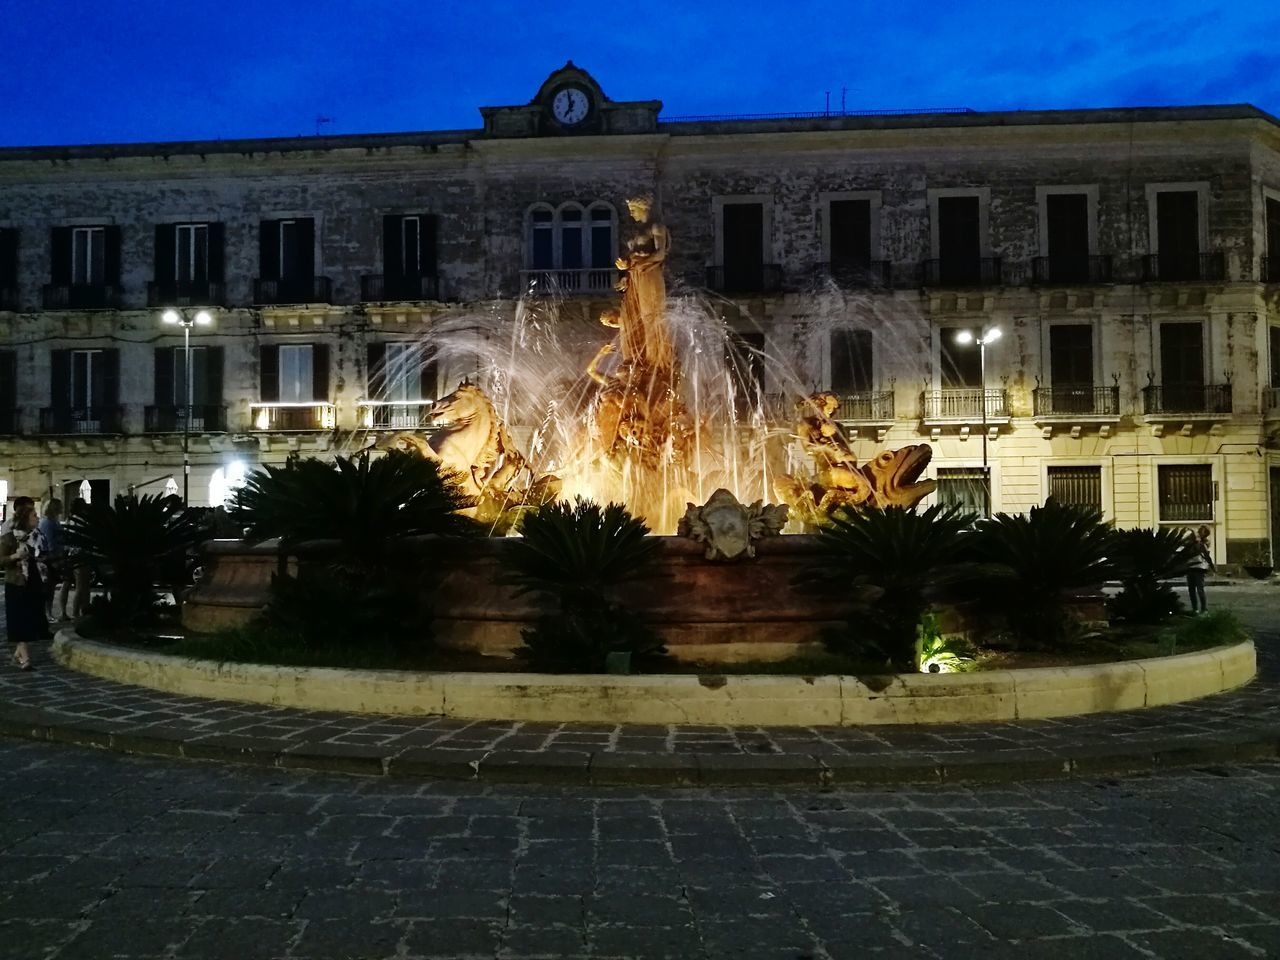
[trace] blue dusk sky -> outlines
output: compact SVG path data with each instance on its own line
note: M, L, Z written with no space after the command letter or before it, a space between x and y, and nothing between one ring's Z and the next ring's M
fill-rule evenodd
M1019 0L891 3L725 0L622 4L563 0L478 0L474 2L335 0L6 0L0 21L6 61L0 71L0 144L21 145L313 135L317 116L332 118L322 131L342 134L479 127L478 106L526 103L547 74L570 59L593 74L612 99L660 99L666 116L823 110L827 91L836 110L844 87L848 109L967 107L984 110L1249 102L1280 115L1280 2L1240 0L1231 3Z

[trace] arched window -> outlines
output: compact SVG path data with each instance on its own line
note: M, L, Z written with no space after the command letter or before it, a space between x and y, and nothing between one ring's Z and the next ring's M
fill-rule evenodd
M528 212L529 240L527 267L533 271L575 271L612 269L617 255L616 237L617 213L610 204L598 201L585 205L575 202L567 202L554 209L544 204L533 205Z

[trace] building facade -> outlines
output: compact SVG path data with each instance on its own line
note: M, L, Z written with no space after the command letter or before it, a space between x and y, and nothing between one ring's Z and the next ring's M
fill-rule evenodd
M1280 120L1249 106L998 113L952 112L662 120L658 101L612 102L587 73L568 64L522 106L482 108L482 129L428 133L0 150L0 478L7 496L105 496L181 478L184 431L191 451L190 502L217 503L236 478L258 464L346 450L359 432L416 425L433 398L470 371L432 365L401 376L396 365L445 324L472 316L501 321L550 289L585 361L604 337L595 316L610 298L626 197L650 192L674 241L667 271L678 289L705 290L744 343L785 359L788 383L761 369L761 394L831 388L861 458L884 446L930 441L939 498L1021 512L1051 496L1095 504L1119 525L1210 525L1220 562L1269 567L1280 540ZM209 310L213 323L191 328L191 417L182 330L160 322L164 309ZM958 332L1001 332L986 348L957 343Z

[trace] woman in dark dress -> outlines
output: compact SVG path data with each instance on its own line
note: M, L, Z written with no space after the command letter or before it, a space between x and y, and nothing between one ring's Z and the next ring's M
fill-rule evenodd
M16 508L12 528L0 538L0 566L4 570L6 623L9 642L14 646L13 663L24 670L32 669L28 644L43 638L48 630L44 612L44 590L39 570L38 537L35 533L38 521L34 505L22 504Z

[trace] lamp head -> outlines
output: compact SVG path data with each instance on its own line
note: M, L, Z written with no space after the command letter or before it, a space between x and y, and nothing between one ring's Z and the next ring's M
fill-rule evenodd
M181 322L181 318L178 312L173 309L168 309L163 312L161 319L164 324L175 325Z
M972 331L965 329L956 333L954 338L956 343L961 344L969 344L975 341Z
M195 323L198 325L205 326L210 325L213 321L211 314L206 310L201 310L195 314Z
M998 327L993 327L985 332L983 338L983 343L988 344L996 341L1000 339L1002 335L1002 330Z

